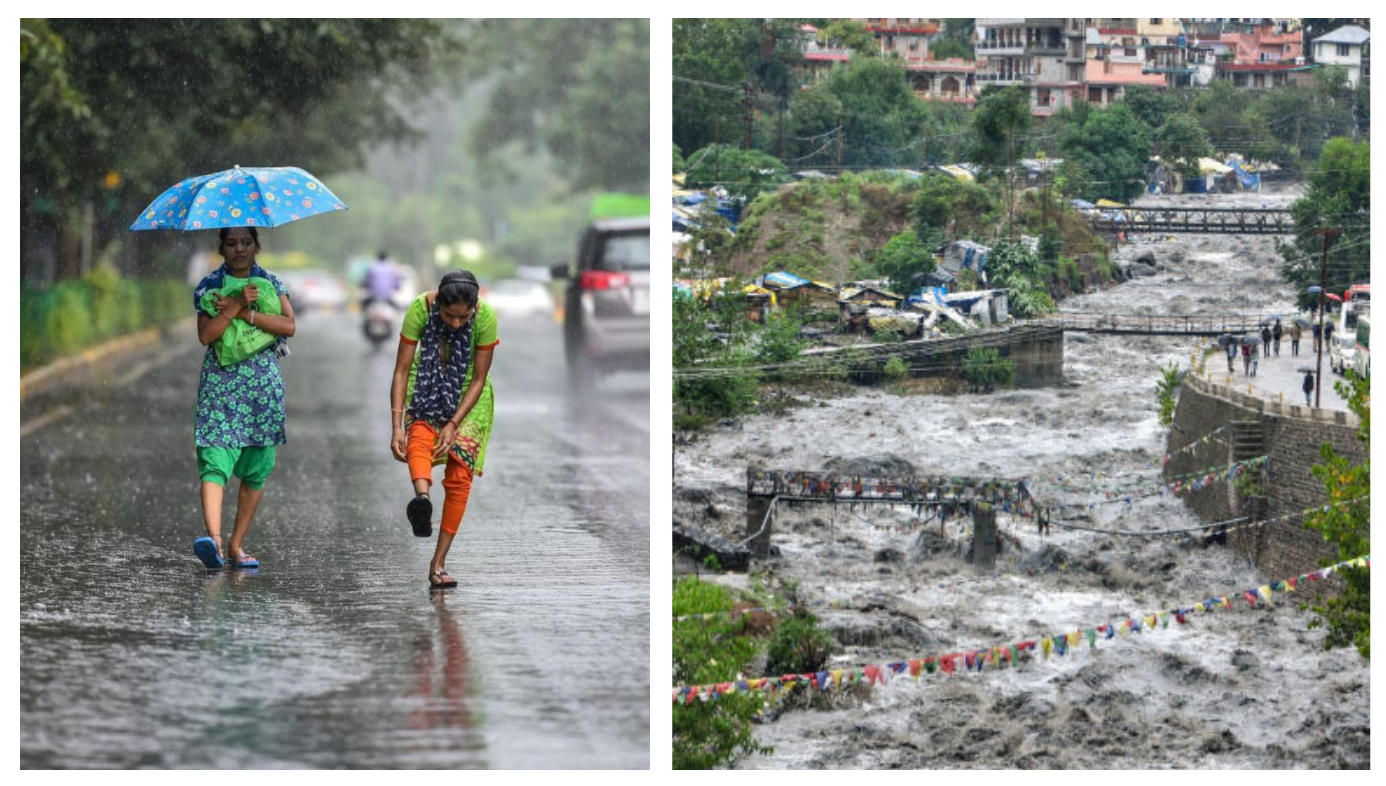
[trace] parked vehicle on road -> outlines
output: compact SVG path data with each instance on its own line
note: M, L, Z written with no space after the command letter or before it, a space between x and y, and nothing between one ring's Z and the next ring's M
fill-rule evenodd
M533 318L551 316L554 312L554 301L546 284L536 281L512 278L498 280L490 287L485 300L499 316L525 318Z
M295 308L295 313L306 313L313 310L325 310L334 311L343 309L348 303L348 291L339 278L325 270L297 269L283 271L275 271L277 275L286 286Z
M590 385L605 375L620 370L648 370L650 353L650 218L600 219L589 226L580 238L576 269L570 271L567 265L556 265L552 271L553 278L568 279L564 302L564 329L565 351L570 381L579 386Z

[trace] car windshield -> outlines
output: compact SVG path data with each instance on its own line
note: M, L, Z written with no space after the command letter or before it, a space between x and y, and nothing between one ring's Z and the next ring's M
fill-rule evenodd
M650 234L646 231L639 233L628 233L605 236L602 253L595 267L600 270L623 271L650 270Z

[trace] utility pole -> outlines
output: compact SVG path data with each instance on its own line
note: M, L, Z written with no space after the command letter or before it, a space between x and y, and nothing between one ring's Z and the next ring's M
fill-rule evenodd
M780 161L784 161L784 118L785 106L787 102L787 98L782 98L780 103L779 120L779 135L777 147L777 157Z
M1313 232L1322 236L1323 240L1321 270L1321 278L1318 307L1319 313L1319 335L1315 382L1315 409L1320 408L1322 358L1323 350L1327 342L1327 338L1324 329L1324 318L1326 279L1326 267L1327 251L1332 239L1336 239L1341 233L1341 228L1323 228Z
M844 131L840 120L837 132L836 159L836 164L839 176L841 174L843 158L843 147L844 143L843 139Z
M748 81L743 83L744 97L743 115L744 133L743 150L750 150L752 146L752 119L754 104L754 86Z

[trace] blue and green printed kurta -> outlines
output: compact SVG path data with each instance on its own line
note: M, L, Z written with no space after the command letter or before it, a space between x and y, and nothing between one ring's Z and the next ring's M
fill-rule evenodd
M195 445L199 447L228 447L276 446L286 444L284 393L278 354L272 346L239 363L224 367L219 364L214 344L207 347L201 370L195 419ZM194 309L207 291L221 288L229 272L224 263L221 268L204 278L194 291ZM285 296L289 292L280 279L254 263L249 276L269 279L278 295Z

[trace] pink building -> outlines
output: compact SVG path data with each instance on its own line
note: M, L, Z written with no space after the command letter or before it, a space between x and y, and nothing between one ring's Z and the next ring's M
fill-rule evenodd
M944 61L909 62L907 66L914 94L924 100L963 103L970 107L975 104L978 89L975 78L977 63L956 58L950 58Z
M1091 103L1107 106L1123 97L1125 88L1132 85L1145 85L1156 88L1166 87L1166 78L1163 74L1153 73L1143 73L1143 62L1122 62L1109 59L1087 61L1085 74L1086 88L1086 100Z

